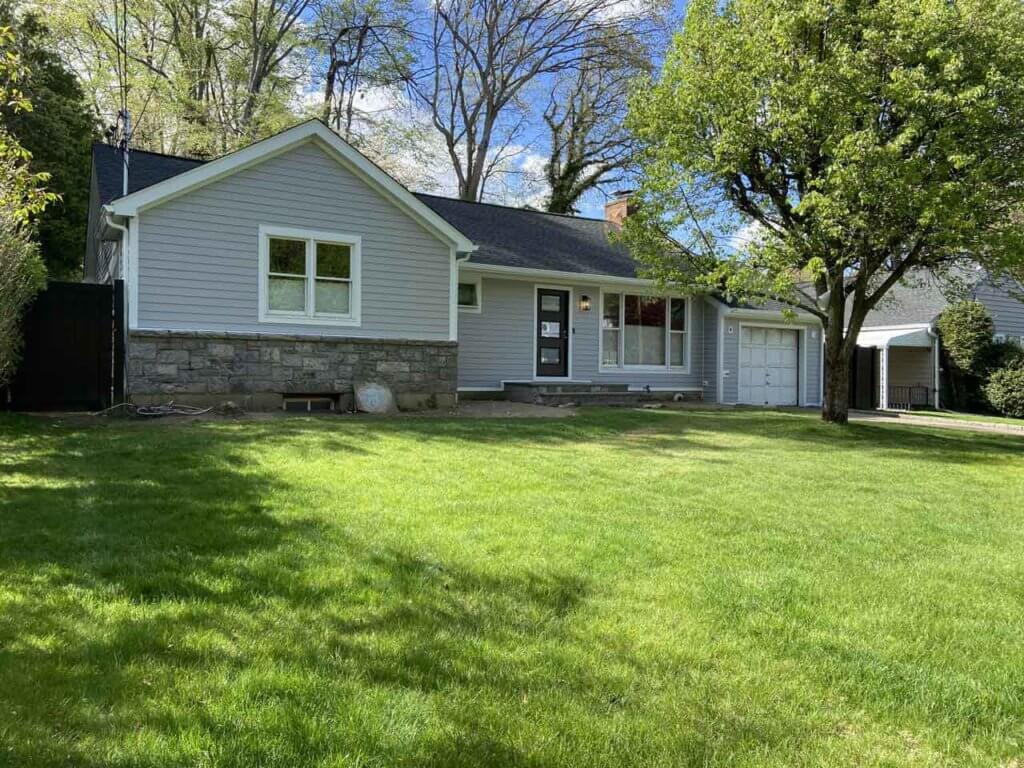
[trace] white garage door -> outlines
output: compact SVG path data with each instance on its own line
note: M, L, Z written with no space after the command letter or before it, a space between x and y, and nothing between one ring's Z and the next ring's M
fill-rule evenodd
M739 401L744 404L779 406L794 406L798 404L798 332L794 330L745 326L742 330L740 342L739 391Z

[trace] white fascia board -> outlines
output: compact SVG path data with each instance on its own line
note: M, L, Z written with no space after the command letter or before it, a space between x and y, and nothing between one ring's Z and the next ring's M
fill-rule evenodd
M725 312L726 316L739 319L747 318L752 319L779 319L789 325L820 325L820 320L816 317L805 312L801 313L794 308L795 317L787 317L782 310L755 309L745 308L728 308Z
M186 193L264 161L289 150L307 141L316 140L346 166L451 245L459 252L473 252L477 247L465 236L391 177L343 140L319 120L310 120L266 139L153 185L113 201L107 206L114 215L134 216L144 209Z

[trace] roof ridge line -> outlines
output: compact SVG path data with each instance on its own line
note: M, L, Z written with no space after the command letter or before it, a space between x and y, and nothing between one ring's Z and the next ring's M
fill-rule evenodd
M599 217L581 216L577 215L545 211L524 207L486 201L469 201L458 198L424 192L413 192L419 196L427 197L472 205L481 205L529 213L560 217L580 221L594 221L598 222L609 223L607 219Z
M213 158L208 159L192 157L184 155L173 154L138 148L131 148L129 152L136 153L142 153L172 159L201 163L209 163ZM93 149L100 147L107 148L115 151L119 151L119 147L99 141L92 143Z

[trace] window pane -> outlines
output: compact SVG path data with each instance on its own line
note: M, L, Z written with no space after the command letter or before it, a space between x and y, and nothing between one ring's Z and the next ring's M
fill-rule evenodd
M323 281L317 280L315 286L315 312L320 313L340 314L345 315L350 314L350 284L346 282Z
M665 365L666 306L664 298L628 295L625 299L624 360L625 365Z
M618 349L620 332L617 330L602 330L602 357L601 364L607 366L619 366L619 353Z
M458 305L465 307L478 307L477 296L477 287L475 283L458 283Z
M560 311L561 306L560 301L562 296L558 295L545 294L541 296L541 311L547 311L556 312Z
M341 244L316 242L316 273L318 277L350 278L350 267L351 251L350 246Z
M279 311L296 311L301 312L305 310L305 290L306 282L304 278L276 277L269 277L268 305L270 310Z
M683 333L672 333L670 340L670 364L674 366L686 366L685 353L685 341L686 335Z
M549 321L543 321L541 324L541 337L546 338L559 338L561 334L561 325L559 322Z
M283 273L304 276L306 272L305 241L276 238L269 238L269 271L273 273Z
M548 365L556 365L560 363L560 348L544 347L540 351L540 363Z
M686 303L685 299L672 298L671 303L671 329L675 331L685 331L686 311Z
M621 298L620 294L604 294L603 299L602 328L618 328L620 321L620 314Z

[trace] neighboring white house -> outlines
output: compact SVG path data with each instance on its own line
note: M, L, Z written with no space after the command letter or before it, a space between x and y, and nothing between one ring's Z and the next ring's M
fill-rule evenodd
M608 203L606 219L589 219L411 193L318 121L310 121L209 163L139 151L131 152L125 195L123 155L112 146L95 146L86 280L124 280L127 290L127 391L135 401L243 399L252 406L276 406L289 396L347 397L355 380L380 379L395 389L403 408L451 404L459 392L492 393L552 388L579 394L619 391L662 393L727 404L817 406L822 400L822 336L819 321L806 313L787 320L780 305L757 307L734 304L713 296L665 296L638 274L634 260L608 237L628 211L625 198ZM905 381L894 349L911 342L911 334L894 333L913 323L889 322L863 331L864 345L882 349L879 405L886 405L887 385ZM928 363L914 359L911 379L934 399L939 384L934 342L926 330ZM1024 334L1024 307L1014 303L1005 333Z

